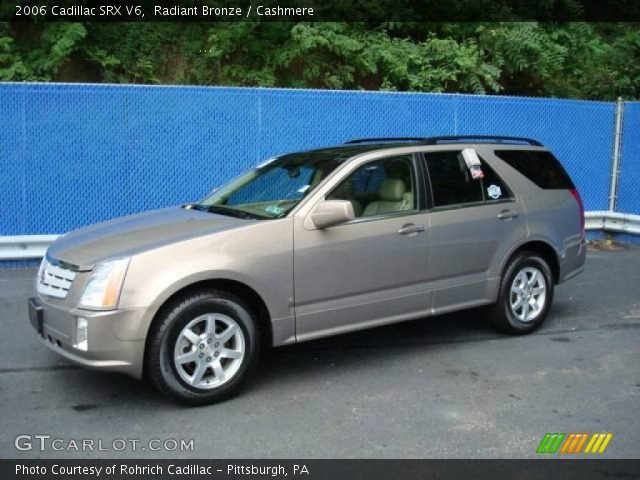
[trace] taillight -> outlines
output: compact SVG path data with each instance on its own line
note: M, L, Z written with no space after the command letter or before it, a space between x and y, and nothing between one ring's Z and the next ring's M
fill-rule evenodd
M579 193L576 189L571 189L570 192L578 204L579 208L580 218L580 223L581 231L584 236L585 226L585 214L584 205L581 197Z

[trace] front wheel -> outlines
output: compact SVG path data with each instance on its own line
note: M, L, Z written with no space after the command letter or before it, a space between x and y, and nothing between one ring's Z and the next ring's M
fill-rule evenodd
M149 375L155 386L162 392L185 403L200 405L218 402L236 394L257 363L259 348L257 324L251 311L240 299L225 292L211 290L194 293L183 298L166 310L154 324L150 334L147 352L147 363Z
M530 252L521 252L510 261L502 278L498 300L489 310L490 318L497 328L511 334L524 334L532 332L543 323L548 313L553 297L553 279L551 270L546 260L536 253Z

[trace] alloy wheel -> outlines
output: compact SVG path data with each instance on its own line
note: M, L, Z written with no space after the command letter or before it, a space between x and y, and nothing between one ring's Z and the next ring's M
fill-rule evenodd
M231 380L238 371L245 356L245 337L239 324L229 316L218 313L209 313L197 317L192 320L182 329L175 342L174 355L174 365L181 379L192 387L205 390L216 388Z
M510 289L509 304L511 311L519 321L526 323L533 321L540 315L544 308L547 294L547 287L544 275L538 268L532 267L525 267L518 272L513 281Z

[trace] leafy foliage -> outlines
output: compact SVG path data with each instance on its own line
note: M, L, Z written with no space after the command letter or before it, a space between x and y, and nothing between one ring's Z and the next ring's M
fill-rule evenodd
M640 28L633 24L504 22L482 23L417 23L411 22L361 23L315 23L236 22L207 24L147 23L82 23L0 24L0 81L100 81L118 83L156 83L295 87L300 88L361 89L545 96L595 99L636 98L640 97Z

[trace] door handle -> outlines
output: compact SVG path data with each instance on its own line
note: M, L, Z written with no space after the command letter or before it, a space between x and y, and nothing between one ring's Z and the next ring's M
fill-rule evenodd
M516 217L519 215L518 212L510 210L502 210L497 216L498 219L505 220L511 219Z
M416 224L410 223L411 224L406 224L401 227L398 231L399 234L403 235L407 235L419 233L425 231L426 228L425 225L420 224Z

